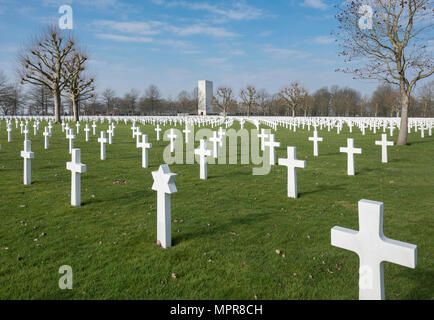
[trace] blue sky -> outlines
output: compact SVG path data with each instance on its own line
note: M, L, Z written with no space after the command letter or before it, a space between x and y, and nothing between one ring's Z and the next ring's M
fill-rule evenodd
M119 96L134 88L142 92L152 83L157 85L165 97L175 98L181 90L192 90L200 79L213 80L215 89L220 85L230 85L236 93L241 88L251 83L272 93L276 92L293 80L298 80L311 91L334 84L353 87L364 94L370 94L379 83L353 80L352 76L333 72L344 61L337 56L338 49L330 34L335 25L333 1L317 0L192 1L180 0L144 0L140 1L114 0L58 0L0 0L0 68L9 76L15 75L15 58L19 48L24 43L47 22L57 22L61 15L57 10L62 4L70 4L73 10L74 33L90 54L89 68L96 77L98 92L107 87L114 89Z

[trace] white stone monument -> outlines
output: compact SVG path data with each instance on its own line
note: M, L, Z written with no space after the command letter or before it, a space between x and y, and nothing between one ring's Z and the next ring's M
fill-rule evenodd
M212 99L213 97L213 85L212 81L203 80L199 80L198 83L198 115L203 116L205 116L213 113Z

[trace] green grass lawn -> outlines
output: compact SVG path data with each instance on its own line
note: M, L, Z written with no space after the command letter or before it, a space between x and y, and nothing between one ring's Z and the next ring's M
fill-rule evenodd
M8 143L4 120L0 133L0 299L358 299L358 277L359 259L354 253L330 245L330 228L339 226L358 230L357 202L362 199L384 202L384 232L387 237L418 245L418 265L415 269L384 263L386 299L434 299L434 253L433 242L434 218L434 136L421 139L419 132L409 134L409 146L389 148L389 164L381 164L381 148L373 141L381 139L382 128L376 135L368 131L364 137L357 128L351 135L346 127L340 135L325 129L318 133L325 140L319 144L319 157L313 157L312 144L307 138L313 133L300 129L294 132L281 128L276 132L276 140L280 142L275 158L286 157L286 146L297 146L297 158L307 162L307 169L297 169L299 199L287 199L287 167L273 166L269 175L252 176L253 165L208 165L208 181L199 180L199 165L170 165L171 171L178 174L176 181L178 192L172 195L172 247L166 250L156 246L156 192L151 190L153 181L151 173L163 162L163 151L169 142L157 140L153 126L141 126L141 131L149 135L153 147L149 152L150 169L141 169L141 149L137 149L131 135L131 126L118 123L112 145L107 145L107 161L99 160L99 130L108 128L108 124L98 124L97 135L85 143L83 125L74 145L82 150L82 163L87 164L87 172L82 175L82 208L70 207L70 171L66 171L66 162L70 160L67 140L59 125L54 126L49 150L44 150L43 129L46 123L41 123L39 134L34 138L32 126L30 136L35 157L32 163L32 186L23 186L23 160L20 156L24 141L14 123L13 141ZM355 156L356 176L346 176L346 154L339 153L339 147L346 146L347 137L355 138L355 146L363 148L363 153ZM59 290L59 266L71 265L73 272L73 290ZM125 184L115 184L115 180L126 180Z

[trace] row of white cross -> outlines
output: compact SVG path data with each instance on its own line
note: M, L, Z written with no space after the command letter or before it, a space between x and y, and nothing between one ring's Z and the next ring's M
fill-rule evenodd
M359 203L359 232L334 226L331 231L331 241L332 245L356 252L360 256L359 299L384 299L384 288L383 265L384 261L400 264L408 267L415 268L417 260L417 246L389 239L385 237L382 230L383 208L382 203L362 199ZM161 165L158 171L152 173L154 181L152 189L157 191L157 240L163 248L171 247L171 233L170 194L177 192L175 184L175 174L171 173L168 165ZM70 143L71 160L66 166L71 172L71 205L80 207L80 174L86 172L86 165L81 163L80 149L74 149L72 141L75 137L71 128L66 132ZM288 167L288 197L297 197L296 168L306 168L306 162L296 159L296 147L287 147L287 158L279 159L278 164ZM24 184L31 184L30 174L31 168L30 160L34 158L34 154L31 150L31 141L26 139L24 143L24 150L20 153L24 160ZM206 140L202 139L194 154L200 155L200 179L206 179L206 158L218 152L212 152L206 148ZM339 149L348 154L348 175L354 174L354 154L360 154L362 149L354 148L353 139L348 139L347 147ZM143 149L142 158L142 166L147 168L147 149L153 147L147 140L147 136L137 133L137 128L133 132L133 137L137 137L137 146ZM261 146L273 149L281 144L274 141L274 135L269 134L269 140L265 141L267 135L261 131ZM381 140L375 143L382 146L382 162L387 162L387 146L394 144L387 140L387 135L383 134ZM105 157L105 143L107 143L105 132L101 130L101 136L98 140L101 144L101 158ZM314 131L314 136L308 139L314 142L314 155L318 156L318 142L323 140L318 137L317 131ZM223 131L219 129L220 133L214 132L215 146L222 142ZM45 140L45 147L48 148L48 137L50 133L46 127L44 132ZM274 165L274 152L270 152L270 162ZM171 130L171 143L177 138ZM110 132L109 137L114 133L110 126ZM188 128L184 132L188 136ZM142 142L138 139L142 135Z

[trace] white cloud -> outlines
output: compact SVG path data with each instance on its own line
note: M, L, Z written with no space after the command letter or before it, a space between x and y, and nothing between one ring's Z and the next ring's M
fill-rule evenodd
M122 35L108 34L103 34L99 33L94 35L100 39L111 40L121 42L139 42L146 43L153 42L153 39L148 37L127 36Z
M324 0L304 0L300 5L302 6L309 7L317 9L326 9L327 7L327 5L322 1Z
M282 59L291 58L299 59L301 58L305 58L311 55L311 54L305 51L295 50L291 49L279 48L272 47L268 47L264 49L264 52L271 54L274 58Z
M212 57L210 58L201 59L200 62L202 64L211 65L216 64L220 64L225 62L228 60L225 58Z
M140 22L120 22L108 20L98 20L93 22L93 24L99 27L113 29L117 31L128 33L132 33L142 35L153 35L161 33L162 30L156 29L164 24L158 21Z
M330 44L334 42L335 40L334 38L326 36L319 36L311 40L314 41L312 42L319 44Z
M234 2L231 7L223 7L218 5L212 4L205 2L200 3L185 1L173 1L165 3L164 1L159 1L151 0L155 3L164 4L168 7L182 7L191 10L206 11L210 13L218 15L226 19L239 21L244 20L251 20L263 18L265 15L264 11L249 5L244 1Z
M206 35L210 35L216 37L235 37L239 35L235 33L228 31L223 28L218 27L214 27L202 24L195 24L197 25L192 25L184 27L167 26L167 29L181 36L198 35L202 34Z

